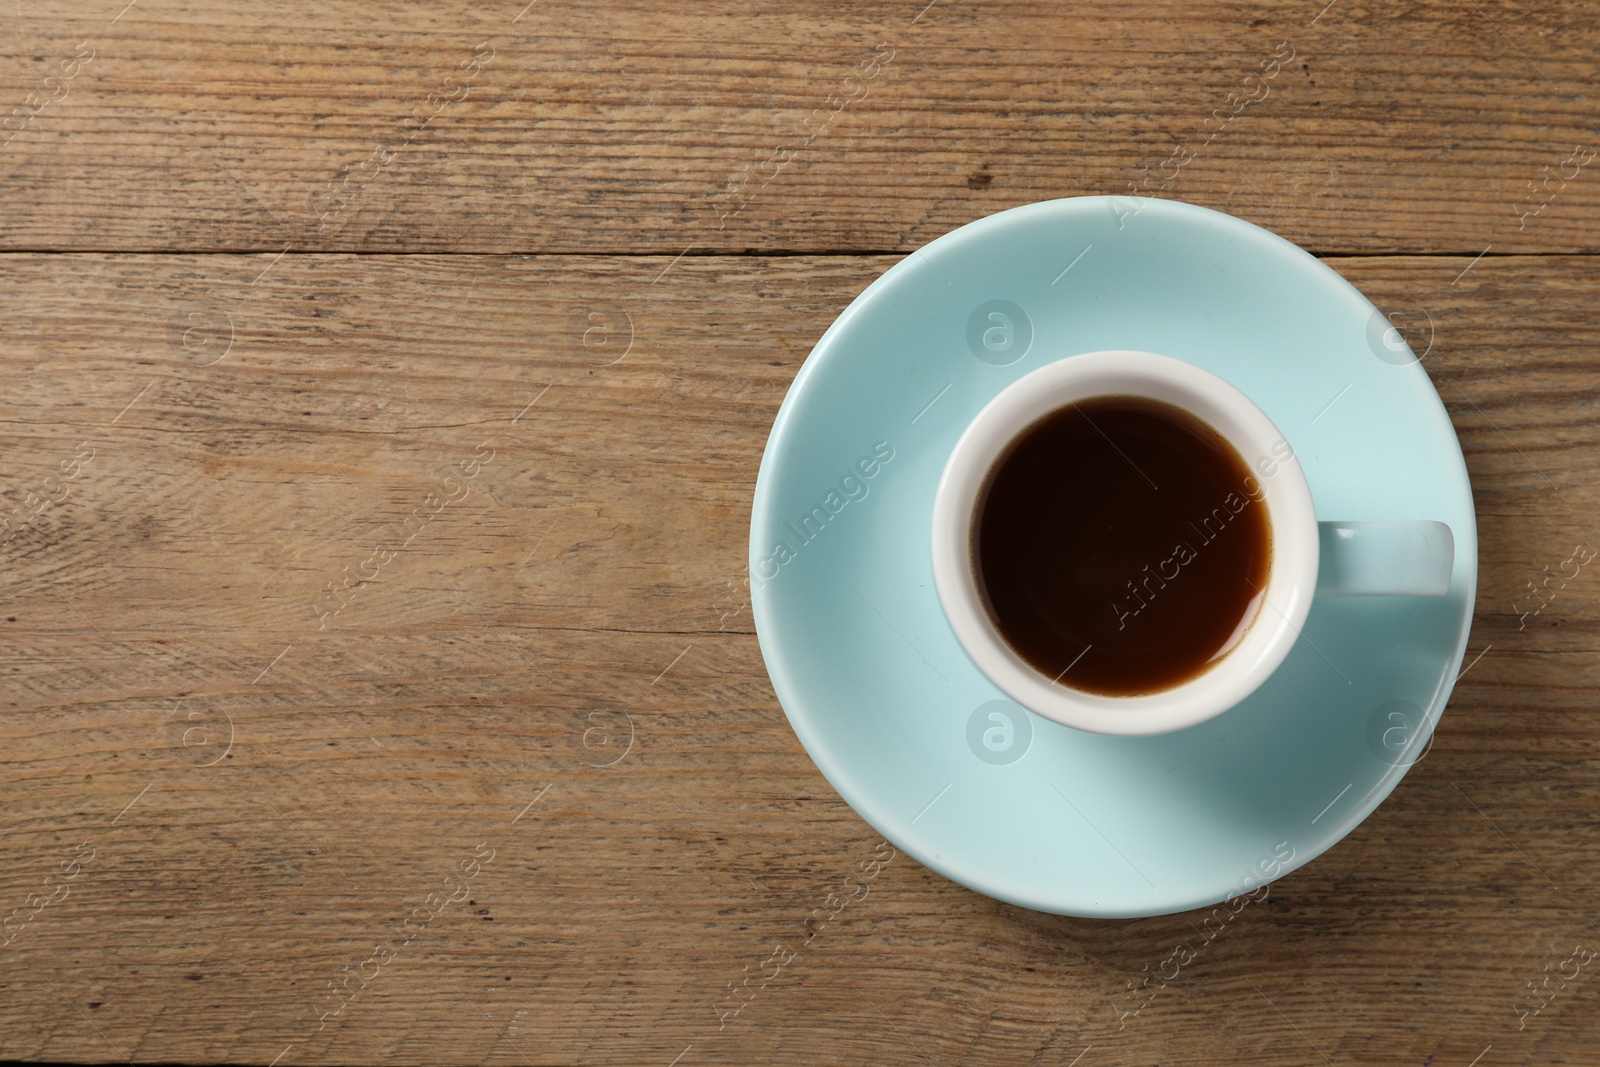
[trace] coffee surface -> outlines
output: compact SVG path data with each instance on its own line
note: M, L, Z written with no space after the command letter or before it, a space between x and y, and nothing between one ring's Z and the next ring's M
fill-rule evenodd
M1252 621L1266 583L1272 546L1263 489L1237 451L1203 421L1174 406L1138 397L1098 397L1075 402L1031 424L1012 442L989 471L974 512L974 566L985 607L1004 640L1033 668L1071 688L1107 695L1137 695L1171 688L1199 676L1234 645Z

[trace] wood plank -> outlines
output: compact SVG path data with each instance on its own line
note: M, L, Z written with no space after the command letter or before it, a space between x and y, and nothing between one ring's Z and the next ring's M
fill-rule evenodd
M0 155L0 249L468 252L908 251L965 222L1010 206L1064 195L1150 193L1218 207L1273 227L1320 252L1594 252L1600 125L1589 89L1599 73L1586 4L1419 1L1385 9L1356 3L1171 4L935 3L582 4L567 0L391 5L377 26L363 4L293 0L230 8L181 0L106 0L104 4L18 7L0 44L0 110L9 116Z
M0 948L0 1057L84 1061L542 1063L1082 1062L1473 1062L1584 1063L1598 1037L1595 982L1579 979L1520 1031L1514 1006L1579 940L1594 946L1600 589L1586 571L1520 630L1523 586L1583 542L1598 546L1595 383L1600 269L1591 257L1351 257L1332 262L1385 309L1435 324L1428 368L1463 439L1479 507L1481 598L1470 649L1491 648L1464 677L1432 751L1376 814L1327 856L1275 884L1137 1017L1121 1018L1127 987L1193 935L1203 913L1110 923L1039 915L976 896L899 855L851 906L808 941L806 921L880 840L832 791L798 745L768 685L740 581L752 478L776 408L811 343L892 257L153 255L0 255L9 306L0 417L5 499L59 495L4 551L0 905L11 910L79 860L65 890ZM345 604L325 593L454 471L467 488ZM771 970L775 943L795 954L737 1015L732 987ZM94 453L58 490L83 441Z

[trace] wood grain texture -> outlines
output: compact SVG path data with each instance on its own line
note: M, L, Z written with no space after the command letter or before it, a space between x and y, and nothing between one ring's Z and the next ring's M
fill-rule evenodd
M1582 3L966 3L389 5L115 1L0 7L0 455L0 636L0 1060L191 1063L811 1064L1592 1064L1600 1037L1600 977L1588 969L1526 1021L1515 1011L1579 943L1600 948L1600 572L1586 570L1536 601L1528 587L1600 539L1600 297L1596 23ZM1317 252L1406 328L1461 436L1478 506L1481 573L1468 665L1429 754L1356 832L1246 909L1135 1018L1121 1018L1127 990L1189 938L1205 913L1111 922L1046 916L990 901L896 855L859 899L819 928L816 910L882 848L799 747L767 680L742 579L753 482L777 406L812 345L850 300L903 255L951 228L1014 204L1078 193L1129 193L1130 186L1245 216ZM736 1016L733 986L770 969L776 944L795 954Z
M0 163L8 210L0 218L0 248L596 252L909 250L980 214L1056 196L1141 190L1221 208L1268 225L1290 217L1315 251L1594 251L1600 187L1589 160L1600 143L1592 10L1580 0L1551 4L1484 2L1185 4L934 3L581 4L574 0L386 6L283 0L243 7L175 0L111 1L0 11L0 111L12 110Z
M1514 1007L1546 965L1595 940L1600 843L1593 821L1600 586L1579 578L1523 630L1514 606L1524 584L1596 534L1594 381L1600 268L1585 256L1483 258L1439 257L1340 258L1335 265L1384 308L1428 310L1437 329L1426 360L1467 451L1482 532L1481 597L1470 650L1493 646L1464 677L1432 751L1380 810L1332 852L1276 884L1147 1009L1118 1029L1125 984L1164 959L1204 913L1116 923L1041 916L971 894L902 856L807 945L805 922L879 841L833 792L796 743L766 681L741 580L751 484L772 417L809 344L892 257L284 256L168 256L12 254L0 258L8 293L5 498L18 501L89 441L94 457L6 551L2 900L17 907L67 860L93 852L75 879L0 951L0 1056L89 1061L563 1063L1074 1062L1315 1062L1471 1062L1585 1063L1595 1043L1597 986L1581 980L1520 1032ZM455 470L466 497L441 507L371 583L324 619L328 590ZM719 1025L735 984L770 960L775 943L805 949L743 1012ZM492 850L458 899L404 937L395 931L453 872ZM327 1020L329 986L348 977L355 999ZM493 453L469 478L460 461Z

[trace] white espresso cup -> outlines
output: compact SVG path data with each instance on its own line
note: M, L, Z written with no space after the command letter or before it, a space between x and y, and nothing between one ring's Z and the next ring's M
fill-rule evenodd
M1453 564L1453 539L1448 525L1431 521L1373 522L1318 522L1307 480L1289 444L1268 417L1238 389L1212 373L1181 360L1149 352L1118 350L1076 355L1048 364L1011 383L977 414L955 446L938 485L932 520L932 563L938 595L954 634L975 665L1005 694L1030 711L1066 726L1106 734L1149 736L1198 724L1237 705L1274 673L1299 638L1314 595L1438 596L1448 592ZM1136 397L1169 404L1196 417L1225 439L1252 470L1252 498L1265 504L1272 548L1266 578L1228 648L1196 675L1176 685L1135 695L1106 695L1075 688L1039 672L1010 647L994 623L978 577L975 532L981 495L991 471L1016 439L1044 417L1075 404L1098 397Z

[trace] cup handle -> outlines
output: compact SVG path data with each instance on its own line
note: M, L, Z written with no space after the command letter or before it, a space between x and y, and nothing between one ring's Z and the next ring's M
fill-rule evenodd
M1321 596L1441 596L1449 591L1454 559L1454 542L1450 527L1438 521L1332 521L1319 523L1320 557L1316 595Z

